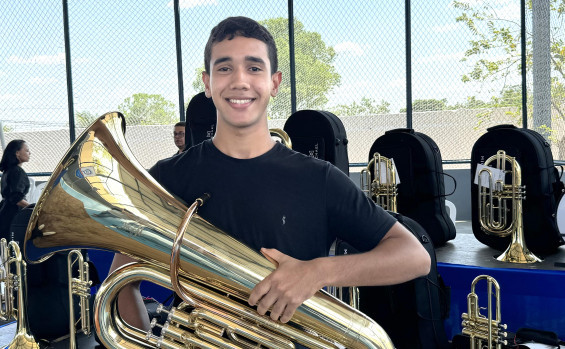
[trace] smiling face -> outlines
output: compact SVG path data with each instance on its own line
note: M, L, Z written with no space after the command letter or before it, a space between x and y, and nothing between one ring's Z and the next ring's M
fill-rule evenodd
M203 73L206 96L212 98L217 109L218 121L218 129L225 127L236 129L242 129L260 127L267 127L267 106L271 96L276 96L281 80L281 72L271 73L271 67L267 51L267 45L260 40L239 36L230 40L226 39L212 45L210 64L210 74Z

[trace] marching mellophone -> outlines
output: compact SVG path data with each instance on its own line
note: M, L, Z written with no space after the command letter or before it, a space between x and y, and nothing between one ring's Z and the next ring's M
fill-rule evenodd
M385 157L376 152L366 168L362 169L360 176L360 186L364 193L384 209L393 212L397 212L397 176L393 160Z
M68 287L69 299L69 329L70 343L69 347L72 349L76 348L76 326L74 312L74 296L79 297L80 317L80 330L86 335L91 335L90 312L90 307L89 303L90 295L90 289L92 282L89 278L89 267L88 263L84 261L84 258L80 250L71 250L67 256ZM77 269L78 277L73 277L73 267L76 263Z
M485 167L478 172L478 196L479 220L482 230L489 234L501 237L511 235L511 242L507 249L496 260L514 263L531 263L542 261L527 248L524 238L522 202L525 198L525 187L521 183L521 167L514 157L509 156L503 150L499 150L496 154L487 159L484 163ZM511 176L511 183L506 185L504 178L495 180L493 171L487 167L496 161L496 168L502 171L504 177L508 172ZM488 183L483 182L483 175L486 175ZM510 170L506 170L506 163L510 163Z
M27 285L26 274L26 264L23 258L18 244L14 241L7 242L3 237L0 241L0 281L2 288L0 295L1 299L0 304L0 319L7 321L13 319L17 320L17 326L15 335L11 342L6 348L14 348L39 349L39 346L29 328L26 309L26 289ZM17 299L14 296L14 291L16 294Z
M501 349L502 346L507 344L506 338L507 334L504 330L508 327L501 323L500 296L500 288L498 283L493 277L486 275L479 275L473 281L471 287L471 291L467 297L468 313L462 313L462 333L470 337L470 349L482 349L486 346L490 349L495 345L497 349ZM476 284L481 280L487 280L487 295L488 299L487 316L482 315L479 310L478 297L475 292ZM494 319L492 312L493 307L492 302L492 289L494 285L496 301Z

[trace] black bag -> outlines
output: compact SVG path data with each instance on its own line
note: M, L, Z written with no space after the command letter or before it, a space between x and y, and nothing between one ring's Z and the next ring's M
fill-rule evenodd
M438 146L429 136L411 129L405 129L401 128L388 131L383 135L375 140L369 152L369 162L377 151L380 155L393 159L397 169L397 174L400 181L398 185L397 206L398 212L415 220L421 225L430 236L435 247L443 245L448 241L454 239L456 235L455 225L448 215L445 204L445 189L443 176L448 175L443 172L441 153Z
M212 138L215 133L216 125L216 108L211 98L206 98L204 91L194 96L189 103L186 110L186 122L187 122L185 134L185 149L187 149L202 142L207 139Z
M347 148L348 142L344 125L338 117L330 112L317 110L303 110L293 113L287 120L283 128L290 138L292 142L292 148L296 151L320 159L328 161L337 167L349 176L349 164Z
M477 164L483 164L490 157L494 155L500 150L504 150L508 156L515 157L522 170L522 183L525 187L525 198L522 203L523 215L523 226L526 245L531 252L542 255L555 252L557 248L565 243L558 230L556 219L556 213L559 201L563 195L564 186L559 177L558 171L554 165L550 144L536 131L520 128L513 125L499 125L490 128L475 143L472 149L471 160L471 175L473 184L476 174ZM511 236L501 237L488 234L481 229L479 218L478 195L478 185L471 184L472 216L472 226L473 232L477 239L484 244L498 250L505 250L511 242ZM510 184L511 179L507 175L505 184ZM490 167L496 167L496 162L490 164ZM505 169L509 170L507 162Z
M436 349L449 348L449 344L444 327L444 320L449 317L450 294L450 288L445 285L437 270L435 251L429 235L417 222L401 214L389 212L402 224L413 233L426 249L431 259L430 273L426 276L417 278L401 284L389 286L371 286L359 287L359 310L376 321L387 333L397 349L407 348ZM355 249L346 243L341 241L336 244L336 255L355 253ZM348 298L343 300L348 302Z

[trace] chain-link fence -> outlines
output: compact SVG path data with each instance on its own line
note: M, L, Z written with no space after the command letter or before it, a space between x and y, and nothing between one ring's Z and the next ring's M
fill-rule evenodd
M136 157L147 167L176 151L172 135L173 124L182 117L191 97L202 90L203 48L212 27L227 16L244 15L258 20L274 34L279 52L279 67L284 77L279 94L270 104L270 127L281 127L291 113L290 54L295 56L296 109L319 109L331 111L343 119L349 139L350 163L366 163L371 143L388 129L407 127L407 69L411 74L412 126L418 131L428 134L439 144L444 161L468 160L474 141L490 126L503 123L522 125L521 21L519 0L493 1L442 0L433 2L417 0L411 2L409 22L405 16L404 1L361 1L317 0L292 2L295 47L289 48L289 2L262 0L247 1L197 0L179 0L180 40L176 39L174 2L170 0L121 1L69 0L66 13L60 0L46 0L32 3L20 1L4 2L0 6L0 63L0 118L3 144L18 137L27 140L32 150L32 161L25 166L28 172L51 172L68 147L74 134L78 135L91 121L105 112L118 110L125 114L128 125L126 137ZM560 0L550 0L548 8L526 8L527 78L528 126L545 134L551 142L555 159L565 159L563 108L565 93L562 63L565 53ZM410 30L411 57L407 60L406 37L407 22ZM64 24L68 19L68 49L66 48ZM72 109L69 105L68 92L72 92ZM66 66L66 55L70 55L70 66ZM179 67L182 67L182 79L179 84ZM74 133L68 128L74 123Z

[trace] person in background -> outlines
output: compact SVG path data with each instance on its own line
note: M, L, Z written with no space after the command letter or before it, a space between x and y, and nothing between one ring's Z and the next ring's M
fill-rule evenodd
M174 129L174 142L178 149L177 153L174 154L176 155L182 153L185 149L185 134L186 122L179 122L175 124Z
M25 171L22 167L23 163L28 162L30 158L31 154L29 147L24 140L12 140L7 146L3 153L0 163L0 170L2 173L1 182L1 188L2 200L0 203L0 238L6 238L9 242L10 227L12 220L20 210L28 206L29 204L26 198L30 188L30 181Z

